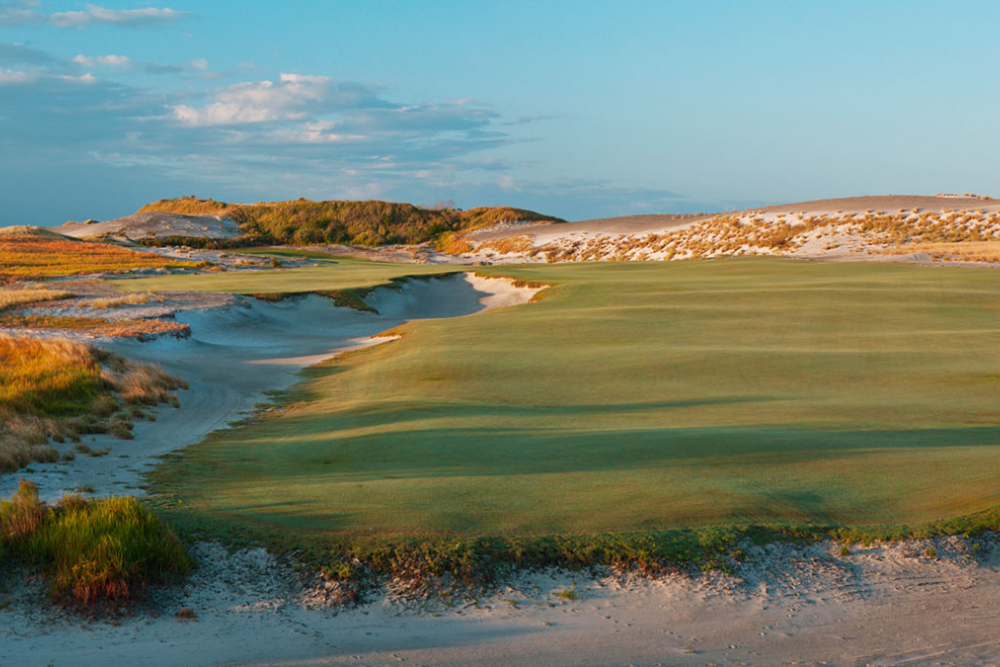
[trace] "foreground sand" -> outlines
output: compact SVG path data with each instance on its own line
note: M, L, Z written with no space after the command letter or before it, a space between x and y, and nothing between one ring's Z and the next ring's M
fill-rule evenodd
M461 596L414 603L383 592L362 606L323 605L322 588L299 584L296 574L258 549L229 556L218 546L199 546L200 568L183 590L161 594L159 616L143 610L113 623L84 621L47 610L25 598L0 613L0 663L21 665L210 664L295 665L420 663L424 664L665 664L988 665L1000 661L1000 640L994 631L1000 607L1000 538L948 538L854 549L852 556L838 556L839 545L826 543L804 548L783 545L749 549L753 562L738 567L734 576L715 574L677 574L654 580L562 573L524 575L514 584L477 600ZM172 615L183 606L194 610L198 620L182 621ZM40 601L40 585L33 581L24 587ZM554 593L574 589L577 599L567 600ZM936 548L937 557L926 557L927 548Z

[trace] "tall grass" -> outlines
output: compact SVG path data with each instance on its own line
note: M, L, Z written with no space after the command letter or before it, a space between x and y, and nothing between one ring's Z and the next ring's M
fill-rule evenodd
M95 298L87 300L84 305L89 308L94 309L103 309L116 308L129 305L140 305L148 303L150 301L162 301L166 298L161 295L155 295L147 293L134 293L121 296L113 297Z
M142 406L153 406L165 402L177 402L173 392L187 385L154 366L135 363L77 342L0 336L0 471L14 471L33 461L53 461L59 458L58 452L49 445L49 441L78 440L84 433L111 433L130 439L133 417L147 414Z
M46 577L54 600L75 608L119 610L146 591L149 585L178 579L192 569L193 561L172 531L135 498L128 497L85 500L77 496L66 496L53 507L40 502L37 489L32 482L22 480L19 489L10 500L0 500L0 553L12 556L28 566L39 569Z
M23 306L71 297L73 293L62 290L54 290L39 288L41 289L12 289L0 290L0 311L15 307Z
M22 228L22 230L0 234L0 276L15 277L50 277L92 273L119 272L142 268L181 267L192 267L195 263L169 259L149 252L139 252L111 244L84 242L36 229Z

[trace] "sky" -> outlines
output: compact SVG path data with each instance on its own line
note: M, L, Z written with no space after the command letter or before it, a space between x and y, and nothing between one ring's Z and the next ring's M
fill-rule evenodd
M430 205L447 200L462 208L502 204L532 209L572 220L641 213L713 211L851 195L965 192L1000 195L1000 86L1000 42L993 33L1000 20L1000 2L869 2L575 1L273 0L144 2L0 0L0 224L50 225L89 218L108 219L129 214L150 200L191 194L228 201L308 199L378 199Z

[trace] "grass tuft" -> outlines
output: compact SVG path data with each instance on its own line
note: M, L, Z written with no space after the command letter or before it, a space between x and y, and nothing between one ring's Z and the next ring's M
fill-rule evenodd
M189 572L194 564L184 547L170 529L146 507L132 497L86 500L77 495L64 496L57 504L50 506L40 502L37 487L30 481L22 480L18 490L11 499L0 501L0 553L9 554L27 566L39 569L47 578L52 599L75 609L99 611L119 611L145 592L149 585L176 580Z

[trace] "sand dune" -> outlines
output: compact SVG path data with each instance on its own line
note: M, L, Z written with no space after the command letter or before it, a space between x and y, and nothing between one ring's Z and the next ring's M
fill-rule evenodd
M131 215L104 222L85 223L69 223L49 230L68 236L78 238L88 238L104 236L120 237L135 240L176 236L212 238L230 238L239 236L240 231L236 222L227 217L212 215L202 215L194 216L157 212L146 212Z
M516 225L469 233L463 237L473 249L456 256L467 262L503 263L537 261L666 260L751 255L785 255L827 261L903 261L929 263L941 261L993 261L994 253L950 252L952 246L930 253L910 245L926 241L1000 242L1000 200L962 195L913 196L890 195L829 199L778 205L717 214L627 216L544 226Z

